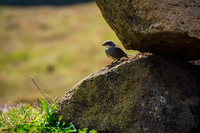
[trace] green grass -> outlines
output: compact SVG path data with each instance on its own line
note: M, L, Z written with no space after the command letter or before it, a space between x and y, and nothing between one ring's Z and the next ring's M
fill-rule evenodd
M41 100L42 106L42 107L33 108L32 106L28 105L22 105L22 103L20 108L12 108L9 112L5 113L4 114L0 113L0 132L30 132L56 132L54 133L63 132L68 132L66 133L73 132L77 132L77 130L73 124L71 123L68 124L64 122L60 122L62 121L62 117L59 118L59 120L56 120L55 115L55 111L57 107L56 104L52 105L48 104L43 100ZM78 133L87 133L87 128L83 128L85 129L80 130L79 128ZM97 133L97 131L93 129L88 133Z
M62 120L62 116L60 116L58 120L57 120L55 116L55 112L57 108L57 103L61 100L56 100L50 95L45 95L33 78L34 77L31 77L33 82L37 88L41 93L46 100L47 102L43 100L41 100L41 105L43 106L39 107L39 106L35 108L28 104L24 105L20 103L21 107L17 107L17 108L12 107L12 108L9 112L3 113L0 112L0 132L15 132L19 133L24 132L47 132L58 133L62 132L71 133L75 132L82 133L87 133L87 128L85 128L77 130L73 124L72 123L67 124L63 121ZM97 131L93 129L94 130L89 131L89 133L97 133ZM48 100L47 96L52 99L52 103Z
M35 102L40 93L31 82L29 75L32 75L45 93L50 94L54 97L63 97L66 92L82 79L91 73L111 63L113 61L105 56L104 48L100 45L106 40L112 40L121 47L120 42L114 33L105 21L95 3L90 3L88 4L83 4L70 6L56 7L45 6L37 7L12 7L0 6L0 104L8 102L14 103L19 101L24 102ZM136 51L125 51L128 53L134 55Z

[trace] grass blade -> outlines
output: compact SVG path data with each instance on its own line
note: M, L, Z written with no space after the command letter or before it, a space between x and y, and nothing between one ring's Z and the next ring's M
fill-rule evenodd
M31 75L30 76L33 82L39 90L43 95L50 105L53 105L51 103L42 91L37 84Z

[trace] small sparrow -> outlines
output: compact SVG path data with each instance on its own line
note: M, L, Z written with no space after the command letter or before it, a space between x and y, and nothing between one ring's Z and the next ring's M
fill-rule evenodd
M112 59L114 59L112 63L111 64L115 62L115 60L119 61L120 59L124 57L128 58L128 55L130 54L126 54L122 49L115 45L116 44L112 41L108 40L106 41L101 45L105 47L105 51L108 57ZM132 56L131 54L130 56Z

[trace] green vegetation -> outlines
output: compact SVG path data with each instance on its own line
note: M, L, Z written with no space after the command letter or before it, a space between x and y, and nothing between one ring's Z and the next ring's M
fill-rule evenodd
M76 132L77 130L72 123L68 124L68 125L64 122L60 122L62 121L62 117L60 117L58 121L55 119L55 115L54 113L57 107L56 105L51 105L46 103L45 101L41 100L42 106L41 108L33 108L32 106L28 105L22 105L21 103L21 108L12 108L11 111L8 112L3 114L0 113L0 132L56 132L54 133L63 132ZM82 129L84 130L79 129L78 132L81 133L87 133L87 128ZM96 130L92 130L88 133L97 133L97 131Z
M60 116L58 120L57 120L55 116L55 112L57 108L57 104L60 100L54 100L52 96L49 96L52 100L54 104L51 103L43 92L32 77L31 77L33 82L43 95L43 97L48 101L48 105L44 100L41 100L42 107L33 108L32 106L28 105L24 106L20 102L21 108L12 108L10 112L4 113L5 114L0 113L0 131L3 132L52 132L54 133L63 132L69 133L70 132L75 132L77 131L73 124L71 123L67 125L63 120L62 122L62 116ZM79 129L78 132L81 133L87 133L87 128L82 129L84 130ZM93 129L88 133L97 133L97 131Z

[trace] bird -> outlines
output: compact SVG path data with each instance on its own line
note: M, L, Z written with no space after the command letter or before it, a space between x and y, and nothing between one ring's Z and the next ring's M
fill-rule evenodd
M113 41L108 40L106 41L101 45L104 46L106 55L110 58L113 59L114 59L112 63L111 64L115 62L115 61L119 61L120 59L124 57L128 58L128 55L130 55L126 53L113 42ZM130 56L132 56L131 54Z

